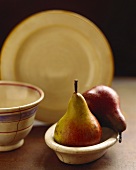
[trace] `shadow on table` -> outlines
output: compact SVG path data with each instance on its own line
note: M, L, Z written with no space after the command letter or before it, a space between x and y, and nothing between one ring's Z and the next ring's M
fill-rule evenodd
M107 164L107 162L109 162L110 157L108 157L106 153L103 157L96 161L91 163L80 165L69 165L61 162L57 157L54 151L53 151L45 144L44 137L46 130L50 127L48 126L34 126L29 135L26 137L24 145L20 148L13 151L6 152L0 153L0 169L5 170L11 169L18 170L70 170L78 170L82 169L83 170L95 169L99 170L104 169L104 170L108 169Z

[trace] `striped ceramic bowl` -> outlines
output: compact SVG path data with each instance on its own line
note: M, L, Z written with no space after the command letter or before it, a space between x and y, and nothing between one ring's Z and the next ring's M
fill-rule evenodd
M42 100L44 97L44 92L39 88L33 85L25 83L12 81L0 81L0 151L7 151L12 150L18 148L22 146L24 142L24 139L28 134L32 128L38 105Z

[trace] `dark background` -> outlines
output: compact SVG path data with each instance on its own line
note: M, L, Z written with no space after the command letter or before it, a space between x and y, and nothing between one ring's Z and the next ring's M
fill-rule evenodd
M111 46L113 52L115 65L115 76L136 76L136 0L0 0L0 50L2 46L5 39L13 28L20 22L27 17L35 13L46 10L55 9L60 9L72 11L82 15L86 17L92 21L100 28L107 38Z

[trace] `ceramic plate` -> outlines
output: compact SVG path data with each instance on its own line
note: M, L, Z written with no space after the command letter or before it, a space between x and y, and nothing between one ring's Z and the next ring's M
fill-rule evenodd
M113 58L110 46L106 38L96 25L84 17L72 12L56 10L50 10L52 11L41 12L31 16L17 26L9 35L3 46L1 54L1 79L6 80L15 80L30 83L40 87L45 93L45 98L39 107L39 109L36 118L45 122L50 123L56 122L64 113L66 109L68 101L73 91L73 85L74 79L79 79L79 92L82 93L94 86L99 84L110 85L113 75Z

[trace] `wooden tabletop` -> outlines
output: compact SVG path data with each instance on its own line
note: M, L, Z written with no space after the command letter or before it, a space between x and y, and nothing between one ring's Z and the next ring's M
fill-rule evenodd
M0 170L70 170L109 170L136 170L136 137L135 133L136 129L136 78L114 78L112 86L117 92L119 94L121 107L125 115L127 123L127 130L123 134L123 140L121 144L117 143L107 151L105 155L98 160L91 163L80 165L68 165L59 161L57 157L53 151L45 144L44 139L44 135L49 126L39 122L35 121L35 125L29 135L26 137L24 145L20 148L13 151L5 152L0 153Z

